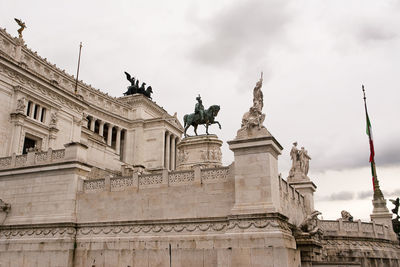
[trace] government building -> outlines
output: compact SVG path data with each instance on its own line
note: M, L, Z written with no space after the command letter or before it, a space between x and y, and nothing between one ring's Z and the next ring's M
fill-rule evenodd
M185 129L175 114L171 114L157 104L132 81L131 93L115 98L79 81L27 47L20 31L17 38L0 28L0 266L74 267L143 266L187 267L206 266L309 267L400 266L400 249L398 236L393 229L391 214L382 195L377 194L372 203L373 210L370 222L356 221L345 210L339 220L321 220L318 211L314 210L314 192L318 189L308 174L310 156L295 143L291 151L292 167L288 178L279 176L278 161L283 148L264 126L262 78L255 84L253 102L248 98L249 111L244 114L235 139L227 142L234 155L234 163L223 167L221 149L222 141L215 135L184 136ZM220 107L215 110L204 110L204 119L212 123Z

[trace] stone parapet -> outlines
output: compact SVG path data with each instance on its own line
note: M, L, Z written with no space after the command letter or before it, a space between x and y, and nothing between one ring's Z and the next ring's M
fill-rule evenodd
M134 173L129 176L117 176L109 178L91 179L83 181L83 191L87 193L91 193L107 191L106 184L106 180L110 178L110 186L109 191L122 191L132 189L139 190L149 188L159 188L167 186L186 186L210 183L225 182L227 181L232 172L230 167L221 167L217 168L200 169L200 168L188 171L173 171L169 172L167 171L149 174L142 174Z
M0 170L5 169L10 169L22 167L27 167L31 166L44 165L63 161L65 158L65 149L54 150L50 148L48 151L42 151L38 152L36 151L28 152L28 154L19 155L13 154L13 156L0 158Z

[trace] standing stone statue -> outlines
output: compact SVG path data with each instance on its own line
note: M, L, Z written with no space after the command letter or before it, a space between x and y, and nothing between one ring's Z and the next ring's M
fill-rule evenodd
M300 166L300 167L305 176L306 174L307 176L309 169L309 160L311 159L307 153L307 149L306 151L303 146L299 152Z
M307 150L303 147L302 146L301 150L297 149L297 142L294 142L292 148L290 152L290 156L292 161L292 166L289 173L289 177L293 177L298 176L298 178L302 178L307 177L307 176L309 169L309 162L311 158L308 154Z
M259 129L264 128L263 123L265 119L265 114L262 113L263 103L263 94L261 90L262 86L263 78L261 72L261 77L259 81L257 82L255 87L253 90L253 105L254 106L250 107L249 111L244 114L242 118L241 130L249 130L257 127Z

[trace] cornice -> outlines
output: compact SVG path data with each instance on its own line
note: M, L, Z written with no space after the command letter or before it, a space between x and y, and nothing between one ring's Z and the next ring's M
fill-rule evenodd
M0 62L0 73L2 73L12 80L18 84L14 87L14 91L15 90L23 92L27 90L32 91L39 95L46 96L52 101L56 102L57 104L66 106L71 109L81 114L86 107L85 103L81 100L70 95L62 93L55 91L60 88L48 84L39 82L38 80L30 77L24 73L21 72L14 69L10 66L5 65Z

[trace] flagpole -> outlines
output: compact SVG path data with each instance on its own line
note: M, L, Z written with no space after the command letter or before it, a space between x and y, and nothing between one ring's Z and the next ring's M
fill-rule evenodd
M378 178L377 179L376 167L374 159L375 152L374 151L374 147L373 143L371 126L368 114L366 101L366 97L364 85L362 85L362 87L364 103L366 117L367 127L367 134L369 138L370 148L370 159L372 178L374 197L374 199L380 198L384 198L382 193L380 189Z
M79 54L78 61L77 73L76 78L75 89L74 93L75 91L75 94L77 94L78 82L79 71L80 65L81 50L82 48L82 42L80 42Z

